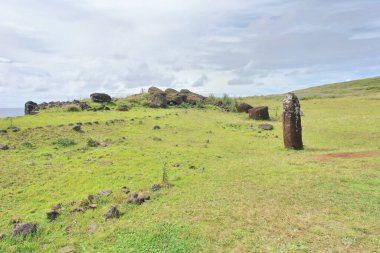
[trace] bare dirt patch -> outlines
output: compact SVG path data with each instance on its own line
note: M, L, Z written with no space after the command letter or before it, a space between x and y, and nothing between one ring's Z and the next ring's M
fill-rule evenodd
M380 154L378 153L380 152L347 152L345 153L335 153L320 155L315 157L317 160L322 161L326 161L335 158L349 159L360 158L365 158L374 157Z

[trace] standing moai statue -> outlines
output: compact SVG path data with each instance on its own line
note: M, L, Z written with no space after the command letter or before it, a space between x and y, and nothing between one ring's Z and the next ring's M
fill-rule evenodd
M301 110L299 101L297 97L294 93L288 93L283 101L283 136L285 148L299 150L303 149L302 135L301 116Z
M25 115L31 115L35 114L37 109L38 109L38 104L36 104L36 103L32 101L29 101L25 103L25 107L24 111Z

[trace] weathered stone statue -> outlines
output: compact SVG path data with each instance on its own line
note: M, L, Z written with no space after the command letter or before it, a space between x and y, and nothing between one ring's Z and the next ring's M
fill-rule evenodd
M283 101L283 136L285 148L296 149L294 150L299 150L303 149L302 135L301 116L300 104L297 96L293 93L288 93Z
M38 109L38 104L32 101L29 101L25 103L24 112L25 115L31 115L36 114L36 112Z

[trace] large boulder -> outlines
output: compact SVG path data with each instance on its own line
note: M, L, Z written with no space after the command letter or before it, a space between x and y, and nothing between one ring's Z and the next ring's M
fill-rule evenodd
M151 87L148 89L149 97L149 106L155 108L165 108L167 105L167 101L165 92L164 92L160 89L156 87Z
M181 89L179 93L179 95L183 97L184 101L185 102L194 105L198 103L203 101L206 98L196 93L192 92L187 89Z
M167 102L170 105L179 105L183 103L185 98L185 96L176 90L171 88L169 88L165 90L165 91Z
M36 114L36 113L38 110L38 104L32 101L29 101L25 103L24 112L25 115L32 115Z
M244 113L248 113L249 110L253 108L252 106L246 103L243 102L239 104L237 108L237 112L241 113L246 112Z
M268 107L266 106L261 106L259 107L253 108L248 111L249 112L249 116L251 119L258 120L269 120L269 116Z
M91 98L93 102L100 103L104 103L111 102L111 96L107 95L109 94L101 93L94 93L90 95Z

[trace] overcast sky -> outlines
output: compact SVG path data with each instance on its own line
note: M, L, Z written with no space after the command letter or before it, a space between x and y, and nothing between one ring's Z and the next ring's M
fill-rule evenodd
M107 92L114 96L123 96L153 85L161 87L187 88L207 95L211 93L219 95L225 93L235 96L257 95L284 92L314 85L380 75L380 0L173 0L0 0L0 107L22 107L25 101L32 100L37 102L88 97L91 92Z

